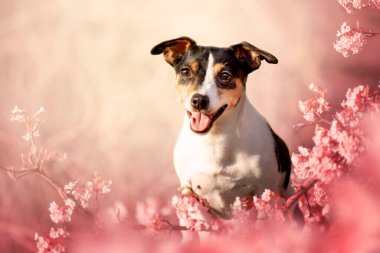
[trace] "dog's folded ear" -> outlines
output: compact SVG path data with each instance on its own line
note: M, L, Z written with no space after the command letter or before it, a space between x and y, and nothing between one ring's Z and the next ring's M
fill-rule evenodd
M231 46L235 54L236 58L246 66L248 73L259 68L261 64L261 61L264 60L272 64L277 64L278 62L277 58L271 54L256 47L246 42L242 42L242 43Z
M152 48L151 53L151 54L156 55L163 53L164 58L169 64L173 66L176 65L191 46L196 45L196 42L190 38L186 37L181 37L174 39L166 41L165 41L159 44Z

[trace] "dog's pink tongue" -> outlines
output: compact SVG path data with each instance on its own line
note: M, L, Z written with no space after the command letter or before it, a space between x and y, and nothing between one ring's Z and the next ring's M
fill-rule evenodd
M207 129L211 122L211 119L209 115L203 114L199 112L191 112L191 116L190 120L191 122L191 126L192 130L199 132L201 132Z

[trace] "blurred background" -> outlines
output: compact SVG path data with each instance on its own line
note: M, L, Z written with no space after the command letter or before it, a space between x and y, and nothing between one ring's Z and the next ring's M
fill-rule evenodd
M62 184L80 178L84 180L97 170L102 177L114 181L108 202L118 200L129 204L149 196L168 196L175 193L178 183L172 163L172 150L181 125L184 110L175 96L173 69L159 56L150 56L150 48L163 41L185 35L195 39L199 45L228 46L245 40L279 58L279 65L262 64L261 68L250 75L247 85L247 94L254 105L268 120L276 132L286 140L292 153L300 145L309 145L311 129L295 130L291 127L302 120L297 106L298 100L303 100L311 96L307 88L311 81L327 89L330 101L341 101L347 88L360 84L379 85L379 36L369 40L362 53L345 60L333 47L337 31L344 21L354 25L358 19L365 30L380 31L380 17L376 11L367 10L348 15L336 1L272 0L200 1L135 1L115 0L15 1L0 0L0 166L20 165L20 153L26 149L25 142L21 140L22 126L8 120L15 104L33 113L41 106L46 107L39 143L48 149L67 154L67 161L49 167L48 174ZM47 208L50 202L59 197L50 187L33 175L13 182L2 172L0 179L0 249L22 249L15 245L20 236L32 237L35 231L43 231L49 224Z

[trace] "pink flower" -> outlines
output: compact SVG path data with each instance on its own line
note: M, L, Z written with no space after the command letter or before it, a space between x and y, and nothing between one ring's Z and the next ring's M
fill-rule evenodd
M166 228L166 230L170 229L170 224L158 214L155 214L153 217L146 221L147 223L147 228L152 229L156 231L165 230Z
M110 180L104 180L101 178L100 177L96 171L94 174L93 182L92 180L92 182L94 191L101 194L105 194L110 192L111 191L110 186L112 185L112 181Z
M25 141L30 142L34 137L38 137L39 136L39 132L37 129L39 122L38 116L43 110L41 112L41 108L39 111L35 113L33 117L31 117L27 114L25 110L20 108L16 105L12 111L12 114L10 120L11 121L22 123L25 129L25 133L22 137Z
M359 123L363 118L365 114L373 111L378 112L378 106L376 97L369 92L369 87L360 85L347 91L346 98L341 104L342 109L336 112L332 120L321 119L321 123L329 124L329 128L316 125L313 140L315 145L310 149L299 147L299 154L292 154L292 160L294 167L294 171L297 177L303 180L310 178L317 178L323 182L327 183L333 179L347 173L354 165L354 162L364 150L364 137L362 132L359 128ZM310 109L316 116L319 107L319 103L314 103Z
M343 110L336 113L336 118L339 122L345 126L349 126L351 128L357 127L358 124L363 117L365 112L369 112L378 111L378 104L376 104L375 98L369 94L369 85L362 86L364 85L360 85L356 87L348 90L346 94L346 99L341 103Z
M51 228L49 233L49 237L52 239L67 238L69 235L69 233L62 228L58 228L56 229L52 227Z
M43 253L47 252L47 251L49 247L49 239L39 235L36 232L34 238L36 242L37 252L39 253Z
M79 185L77 180L76 182L70 182L64 186L64 188L65 192L71 195L75 200L79 202L80 206L84 208L88 208L90 199L92 195L93 187L93 183L91 182L87 182L87 183L83 185Z
M337 144L337 152L345 159L348 164L351 164L359 155L364 149L361 144L362 142L362 134L360 130L355 130L349 129L345 130L342 125L333 119L330 131L331 138L335 140Z
M79 180L78 180L74 182L70 182L64 186L64 191L68 194L78 202L79 202L80 206L84 208L88 208L89 207L89 203L94 192L97 194L105 194L111 191L110 187L112 183L111 180L106 181L101 178L100 177L96 171L94 174L94 178L90 181L89 181L84 184L79 184Z
M341 27L341 29L337 33L338 40L334 43L334 47L336 51L343 55L344 57L348 57L352 54L357 54L361 51L363 46L367 41L371 37L375 36L375 33L365 32L363 30L359 25L359 22L356 27L356 28L351 26L344 22Z
M16 121L21 123L25 122L27 116L26 115L26 111L20 108L16 105L12 111L12 112L11 116L10 121Z
M176 209L176 213L181 225L185 226L191 230L199 231L206 230L216 230L220 229L220 224L214 215L209 213L209 208L205 205L206 201L199 201L199 198L192 193L186 194L187 195L182 194L172 197L172 206Z
M373 7L379 9L380 9L380 0L337 0L348 13L352 13L354 10L358 10L362 9L366 7Z
M51 220L55 223L65 222L69 222L71 221L71 217L73 213L75 207L75 203L72 199L68 198L64 200L64 206L59 206L55 201L51 202L49 208L50 216Z
M305 101L299 101L298 104L300 110L303 114L303 116L307 122L315 122L320 118L323 113L329 111L330 107L326 99L326 90L324 90L317 86L312 83L312 84L309 85L309 89L318 95L313 98Z
M38 130L34 131L28 132L21 137L23 139L28 142L29 142L33 139L31 138L39 137L40 135Z
M51 228L48 236L41 236L36 233L35 234L34 238L36 243L37 251L39 253L60 253L67 252L65 248L62 244L65 238L66 239L69 235L69 233L62 228L58 228L56 229L52 227Z
M256 223L257 217L257 212L255 208L252 207L254 206L253 197L249 198L249 202L247 205L247 199L242 199L237 197L233 205L232 204L232 209L233 219L229 221L224 222L228 228L229 234L234 234L238 236L249 236L252 232L252 225Z
M369 109L370 105L372 102L372 98L371 98L369 93L370 89L368 85L360 85L353 88L348 89L347 93L346 94L346 100L341 103L342 107L345 108L352 110L354 112L365 111Z
M254 206L257 211L257 219L270 219L270 220L278 222L279 224L285 222L284 207L285 203L285 199L284 199L273 191L267 189L262 193L261 198L260 198L256 196L253 197Z

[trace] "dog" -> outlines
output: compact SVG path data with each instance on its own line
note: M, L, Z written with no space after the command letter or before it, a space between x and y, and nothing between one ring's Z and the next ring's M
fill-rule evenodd
M151 54L156 55L163 54L164 58L174 69L176 73L176 80L175 85L179 99L184 105L186 112L182 128L174 149L174 166L182 187L188 187L196 194L207 200L212 211L219 216L227 219L232 217L231 206L237 197L243 198L255 195L260 196L267 188L284 196L288 195L291 169L291 162L288 148L284 141L274 132L266 120L254 107L249 101L246 95L246 83L248 74L259 68L263 60L271 64L277 64L278 60L271 54L245 42L224 48L199 46L193 39L187 37L182 37L165 41L152 48Z

